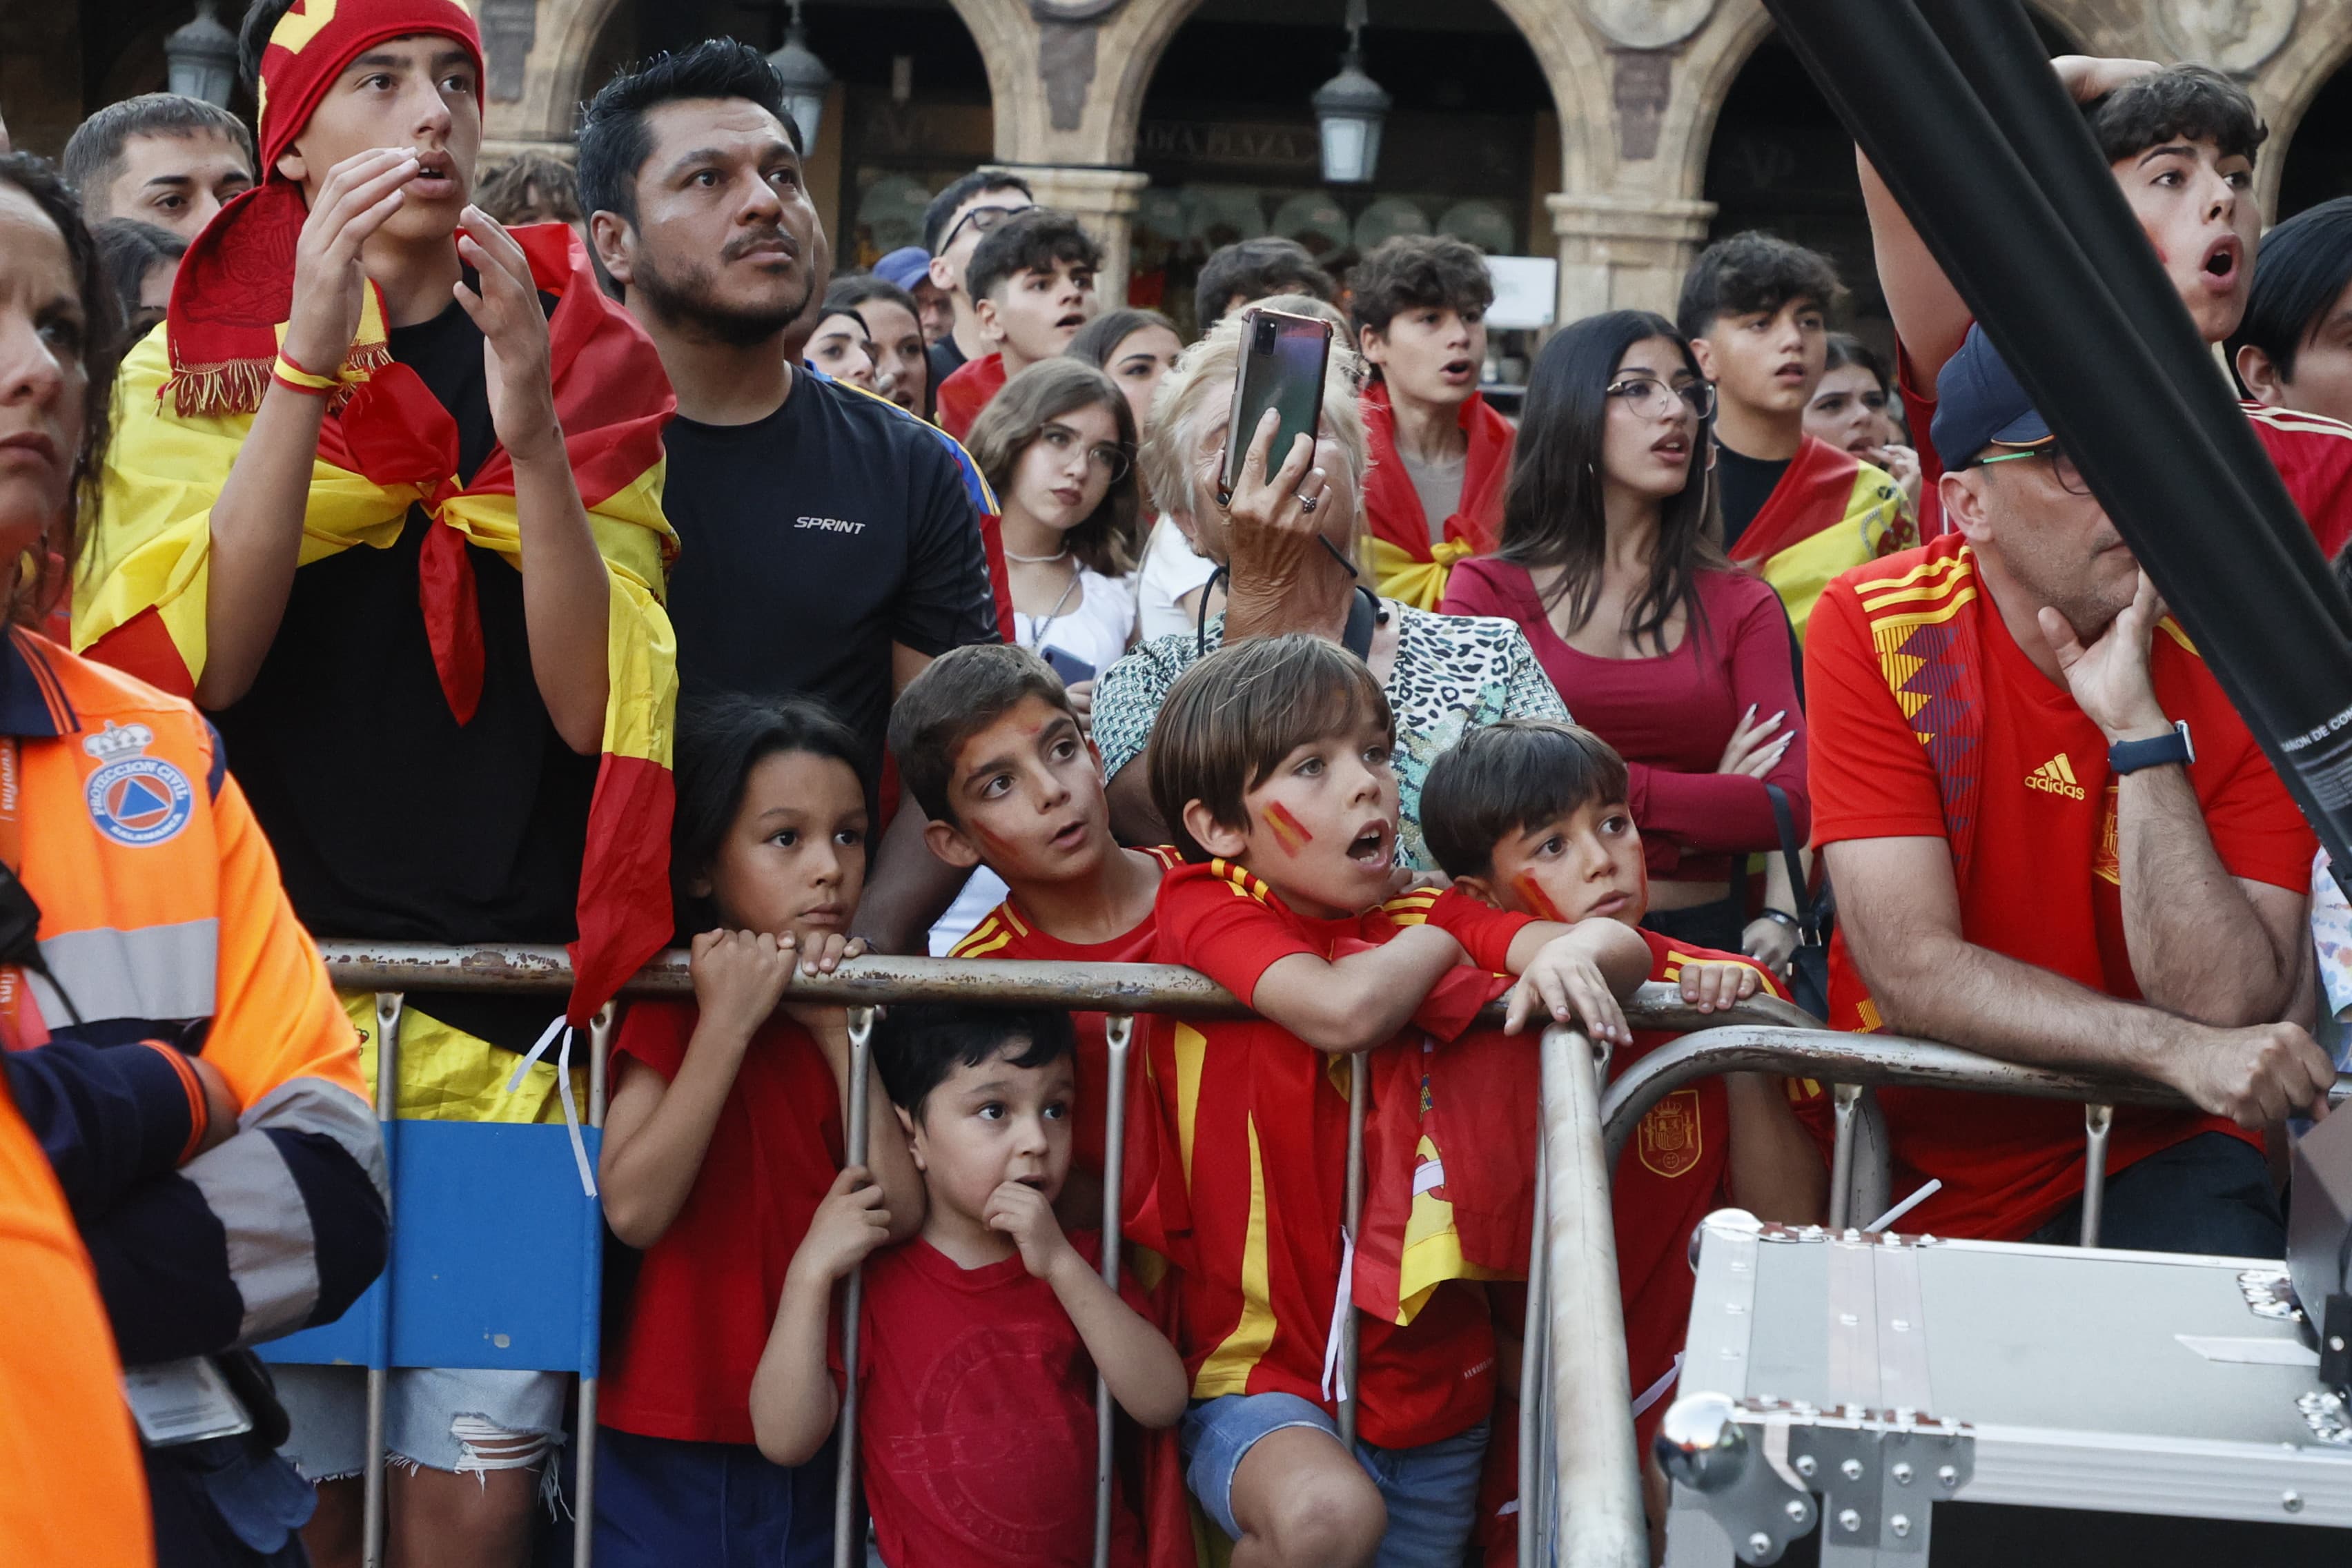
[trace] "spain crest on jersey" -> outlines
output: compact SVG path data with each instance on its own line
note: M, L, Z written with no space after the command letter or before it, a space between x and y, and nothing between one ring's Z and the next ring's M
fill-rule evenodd
M1699 1092L1695 1088L1675 1090L1661 1100L1643 1117L1637 1129L1637 1152L1643 1167L1663 1177L1675 1178L1696 1167L1703 1152Z

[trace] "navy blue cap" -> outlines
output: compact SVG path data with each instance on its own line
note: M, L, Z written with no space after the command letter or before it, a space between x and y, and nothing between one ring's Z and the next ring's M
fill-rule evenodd
M917 246L908 246L889 252L877 260L872 268L874 275L900 289L911 291L919 280L927 275L930 258L928 252Z
M1931 425L1931 438L1948 470L1970 466L1988 445L2034 446L2051 439L2053 432L1981 327L1971 323L1961 349L1944 365L1937 382L1937 407Z

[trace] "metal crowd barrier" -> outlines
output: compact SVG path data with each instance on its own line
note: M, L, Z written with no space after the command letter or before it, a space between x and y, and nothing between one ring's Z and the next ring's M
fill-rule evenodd
M1673 1089L1717 1072L1759 1070L1831 1084L1837 1126L1830 1221L1841 1229L1884 1200L1887 1153L1868 1088L1895 1084L2077 1100L2087 1106L2084 1244L2095 1245L2113 1105L2186 1106L2176 1093L2147 1080L2083 1075L2005 1063L1941 1044L1890 1037L1834 1034L1788 1003L1759 996L1706 1015L1685 1005L1675 987L1646 984L1624 1008L1633 1028L1686 1034L1608 1079L1608 1055L1571 1028L1544 1031L1534 1222L1520 1384L1520 1564L1641 1568L1646 1551L1609 1187L1618 1156L1643 1114ZM1239 1018L1248 1010L1204 976L1180 967L873 956L850 962L828 977L794 976L793 996L851 1008L853 1050L849 1160L865 1160L872 1007L901 1001L962 1001L976 1005L1043 1005L1109 1014L1109 1108L1123 1110L1134 1013ZM524 946L457 950L413 944L331 942L320 945L337 988L348 991L567 991L572 976L562 948ZM855 1529L857 1279L847 1289L844 1354L849 1372L839 1429L835 1564L862 1561ZM594 1386L583 1379L575 1563L589 1563L593 1535ZM1103 1276L1116 1290L1124 1122L1114 1120L1106 1141ZM1347 1219L1351 1236L1360 1218L1366 1069L1360 1055L1351 1065ZM1108 1563L1111 1501L1111 1402L1099 1377L1096 1563ZM621 997L691 995L686 954L667 952L621 988ZM1344 1326L1339 1425L1347 1436L1355 1429L1353 1314ZM602 1124L607 1038L602 1029L592 1057L591 1122ZM370 1545L381 1542L381 1444L372 1442ZM2350 1076L2337 1079L2331 1102L2352 1098Z

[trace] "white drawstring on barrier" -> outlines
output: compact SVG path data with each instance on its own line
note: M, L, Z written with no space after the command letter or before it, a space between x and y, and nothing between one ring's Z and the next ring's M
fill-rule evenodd
M593 1168L588 1159L570 1075L570 1053L574 1031L564 1016L559 1015L547 1027L530 1051L520 1061L508 1080L506 1092L517 1093L529 1068L542 1058L560 1035L562 1043L555 1061L560 1100L570 1142L585 1196L597 1197Z

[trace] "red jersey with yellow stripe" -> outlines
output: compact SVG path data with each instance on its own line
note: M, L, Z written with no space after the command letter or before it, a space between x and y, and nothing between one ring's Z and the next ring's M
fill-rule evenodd
M1035 926L1009 896L950 951L950 957L965 959L1037 960L1094 964L1148 963L1156 936L1156 921L1151 916L1116 938L1097 943L1067 942ZM1099 1178L1105 1158L1108 1067L1105 1013L1075 1012L1077 1091L1073 1134L1073 1165ZM1149 1014L1135 1016L1130 1061L1124 1211L1131 1224L1150 1196L1153 1182L1156 1120L1148 1079L1150 1032L1158 1020ZM1166 869L1181 864L1176 850L1169 846L1144 849Z
M2115 997L2139 999L2125 931L2116 820L2118 792L2101 731L2012 638L1962 537L1948 532L1927 546L1841 576L1821 597L1806 651L1814 841L1932 837L1948 844L1964 941ZM1937 1177L1945 1186L1913 1215L1911 1225L1939 1235L2014 1240L2031 1235L2083 1189L2081 1113L2062 1102L1890 1089L1880 1093L1902 1193ZM2168 616L2150 647L2149 676L2165 713L2189 725L2196 757L2186 771L2217 856L2231 875L2305 892L2315 840L2292 799L2185 633ZM2118 1108L2108 1149L2110 1172L2205 1131L2240 1134L2225 1121L2189 1111ZM1877 1030L1883 1020L1839 932L1830 952L1831 1025L1842 1030Z
M1282 1391L1327 1405L1325 1366L1340 1289L1348 1117L1345 1061L1307 1046L1274 1022L1255 1018L1226 1022L1173 1019L1153 1042L1153 1079L1174 1148L1163 1162L1162 1188L1174 1188L1191 1226L1183 1264L1183 1320L1179 1341L1197 1398ZM1494 1394L1494 1338L1481 1288L1457 1279L1440 1286L1408 1326L1364 1319L1359 1350L1360 1436L1380 1447L1412 1447L1455 1435L1488 1415ZM1234 864L1213 862L1172 868L1160 887L1154 959L1195 967L1246 1001L1273 963L1298 952L1328 958L1345 947L1393 936L1398 922L1384 910L1341 921L1312 921L1289 909L1266 884Z

